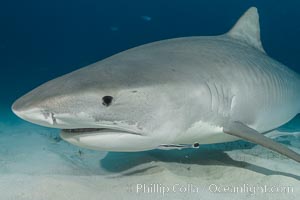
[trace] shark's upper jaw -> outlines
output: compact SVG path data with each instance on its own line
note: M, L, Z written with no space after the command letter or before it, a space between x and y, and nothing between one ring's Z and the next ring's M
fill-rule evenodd
M12 107L12 111L18 116L23 119L32 123L52 128L56 128L61 129L62 134L69 137L74 136L92 134L114 134L114 133L118 134L122 133L124 134L143 135L141 130L133 126L128 125L124 124L119 124L115 122L104 121L96 121L92 119L87 117L83 119L82 116L78 117L78 116L65 113L63 114L57 114L53 112L49 111L45 109L41 109L37 107L36 108L32 107L27 109L22 107L15 103L14 103Z

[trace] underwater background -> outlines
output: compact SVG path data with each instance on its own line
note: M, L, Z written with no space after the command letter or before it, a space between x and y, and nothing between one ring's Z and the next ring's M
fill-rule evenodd
M182 177L197 177L203 178L213 177L210 170L214 166L233 166L247 169L265 176L273 175L287 177L299 186L300 174L292 174L292 169L299 170L300 168L292 165L291 169L283 166L287 170L260 168L259 164L249 165L235 159L242 149L247 149L242 152L254 156L261 155L269 157L268 151L262 153L259 147L246 142L239 142L204 146L198 150L170 151L155 151L134 153L109 153L84 150L61 141L58 130L36 126L18 118L10 111L13 101L39 85L47 81L127 49L154 41L177 37L217 35L227 32L250 6L257 6L260 15L261 37L264 48L269 55L300 74L300 11L299 13L300 1L294 0L285 1L267 0L146 0L53 0L49 1L31 0L24 1L12 0L8 1L0 1L0 136L0 199L39 199L49 183L43 182L45 186L34 193L34 186L24 187L28 181L33 183L32 175L37 175L36 184L41 185L42 175L92 176L113 175L120 176L125 174L130 177L125 182L140 179L143 173L149 170L144 177L150 174L154 181L163 176L167 180L179 180L170 178L174 174L179 174L180 180L184 182ZM300 149L299 133L300 127L300 115L278 130L297 133L293 136L282 137L277 140ZM84 179L84 184L73 187L94 195L95 199L101 194L109 195L109 191L100 187L95 187L99 182L97 178L92 181L87 178L73 180L70 176L67 181L78 183ZM51 197L45 192L43 199L64 199L64 190ZM203 168L196 170L197 176L190 172L189 166L199 165ZM131 176L132 171L126 171L136 167L139 177ZM189 174L179 172L182 168L183 163ZM20 190L13 192L9 190L18 185ZM255 153L247 152L254 148L259 148ZM275 153L275 161L283 159ZM291 196L286 199L297 198L296 192ZM110 180L109 185L116 187L116 183ZM154 162L142 168L138 167L144 164ZM276 178L272 177L269 181L277 182ZM60 186L50 181L54 188ZM74 199L82 197L73 193ZM82 185L94 185L84 189ZM253 173L244 177L252 178ZM121 191L118 198L122 199ZM200 161L198 155L203 155ZM219 158L223 164L218 163ZM210 169L205 168L211 164Z
M300 68L299 54L300 50L300 14L299 10L300 2L296 0L282 1L266 0L262 1L248 0L185 0L150 0L130 0L126 1L118 0L103 1L95 0L56 0L48 1L30 0L24 1L12 0L0 2L0 56L1 76L0 80L1 94L1 105L6 112L10 113L10 106L14 100L44 82L92 63L129 48L155 41L169 38L189 36L216 35L227 32L241 15L251 6L256 6L260 14L261 32L262 41L267 53L272 57L299 72ZM1 111L1 118L5 117Z

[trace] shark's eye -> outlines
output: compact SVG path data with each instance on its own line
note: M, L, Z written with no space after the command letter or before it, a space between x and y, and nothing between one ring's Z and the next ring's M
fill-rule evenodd
M102 99L103 102L101 103L105 106L109 106L111 103L113 99L113 97L111 96L104 96Z

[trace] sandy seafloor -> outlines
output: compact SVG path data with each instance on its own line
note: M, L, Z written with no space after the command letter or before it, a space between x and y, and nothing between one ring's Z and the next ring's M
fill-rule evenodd
M174 150L167 151L159 150L131 153L111 153L86 150L69 144L59 139L59 130L44 128L21 121L14 121L0 122L0 199L7 200L15 199L26 200L36 200L51 199L60 200L69 199L76 200L89 199L93 200L112 199L254 199L281 199L299 199L300 191L300 165L293 161L259 146L242 141L215 145L205 145L198 149ZM300 153L300 127L298 118L279 130L287 135L275 139ZM224 192L216 192L216 187ZM268 188L262 192L261 187ZM278 187L281 191L276 191Z

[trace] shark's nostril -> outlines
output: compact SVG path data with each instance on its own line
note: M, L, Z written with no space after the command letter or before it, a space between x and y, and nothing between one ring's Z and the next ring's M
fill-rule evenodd
M57 124L56 118L54 113L51 112L50 115L52 120L52 124Z
M56 118L54 113L53 112L45 111L41 111L41 114L44 116L45 120L49 121L52 125L57 124Z

